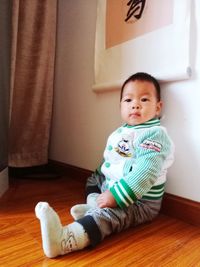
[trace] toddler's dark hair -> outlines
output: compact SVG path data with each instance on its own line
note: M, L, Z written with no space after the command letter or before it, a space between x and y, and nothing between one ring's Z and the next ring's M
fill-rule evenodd
M137 80L142 81L146 81L151 82L154 86L156 90L157 96L158 101L162 100L161 99L160 86L157 80L151 75L147 73L143 72L138 72L132 75L126 80L125 81L122 86L121 90L120 99L121 102L122 98L122 97L124 89L125 86L128 82Z

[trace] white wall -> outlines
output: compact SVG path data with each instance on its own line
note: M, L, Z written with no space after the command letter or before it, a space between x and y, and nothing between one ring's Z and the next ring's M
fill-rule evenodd
M59 161L76 166L92 170L96 167L101 159L106 140L109 133L118 126L121 122L119 114L119 92L95 94L91 89L93 82L94 48L96 13L96 0L59 0L58 40L55 85L55 96L50 154L50 159ZM193 68L193 76L191 80L162 84L162 91L163 99L165 103L164 110L165 117L162 123L167 127L176 147L176 161L169 171L167 186L166 191L170 193L200 202L200 143L198 139L200 128L200 121L198 115L200 112L200 54L200 38L199 34L200 28L200 1L194 0L193 26L191 32L191 56Z

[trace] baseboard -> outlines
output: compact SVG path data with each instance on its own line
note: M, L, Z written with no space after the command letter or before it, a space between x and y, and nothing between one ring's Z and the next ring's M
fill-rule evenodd
M54 170L49 164L43 164L45 165L41 165L29 167L9 167L9 177L11 178L30 179L43 180L48 179L55 179L59 178L59 174L56 172Z
M88 177L92 174L92 172L91 170L87 170L83 168L78 167L64 163L57 161L53 160L49 160L49 162L48 163L51 168L61 175L65 175L73 178L74 177L80 177L85 180Z
M200 203L198 202L177 196L171 194L165 193L162 206L161 212L169 216L177 218L191 224L198 226L200 226Z
M167 193L165 193L161 210L161 213L181 220L193 225L200 226L200 203ZM67 176L76 178L77 177L81 177L85 180L90 174L91 176L92 171L81 168L67 164L52 160L49 160L49 165L62 175L66 175Z

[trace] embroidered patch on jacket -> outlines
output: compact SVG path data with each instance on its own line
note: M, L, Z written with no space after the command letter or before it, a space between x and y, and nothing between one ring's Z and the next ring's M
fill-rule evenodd
M131 149L132 151L131 147L130 143L131 143L129 139L129 136L123 136L121 141L119 142L117 148L116 146L115 151L119 154L124 157L130 157L132 156Z
M146 140L141 144L140 145L142 148L154 150L154 151L159 152L161 151L162 145L159 143L155 141L151 140L147 140L149 139Z

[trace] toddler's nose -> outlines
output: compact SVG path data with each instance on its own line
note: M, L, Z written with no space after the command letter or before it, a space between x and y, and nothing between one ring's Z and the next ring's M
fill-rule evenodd
M139 109L140 107L138 103L133 103L132 108L133 109Z

